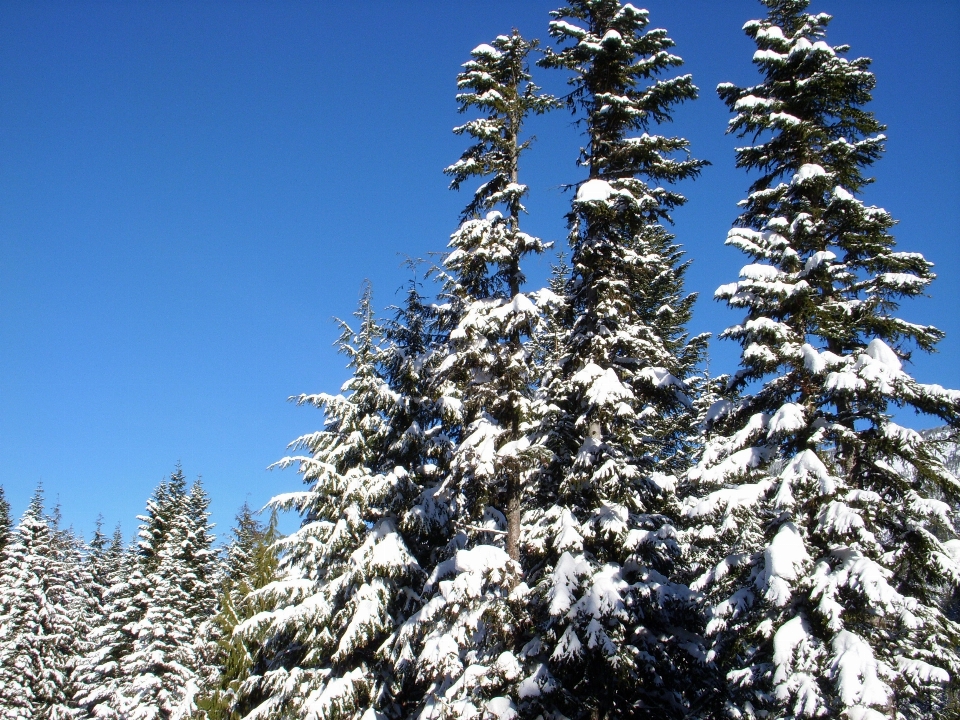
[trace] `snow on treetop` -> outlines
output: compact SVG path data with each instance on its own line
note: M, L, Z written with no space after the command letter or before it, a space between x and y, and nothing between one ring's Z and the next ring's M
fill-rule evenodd
M578 190L576 197L577 201L584 202L605 201L609 199L612 195L616 194L616 190L606 181L598 179L591 179L582 185Z
M645 18L649 15L649 11L645 9L639 9L630 3L626 3L618 10L616 18L619 18L623 16L630 15L637 18Z

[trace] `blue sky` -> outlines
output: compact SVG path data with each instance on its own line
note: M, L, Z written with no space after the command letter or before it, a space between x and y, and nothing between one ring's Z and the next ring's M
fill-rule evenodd
M345 378L344 359L335 354L333 316L350 316L365 278L372 282L378 306L390 305L407 278L401 259L442 251L466 197L448 190L441 169L459 156L464 142L449 132L457 122L454 78L472 47L514 27L544 40L550 2L197 2L39 2L0 2L0 480L19 515L39 480L75 529L88 534L98 513L131 535L151 489L181 461L188 477L203 476L222 535L243 500L261 506L272 494L300 488L295 472L266 471L296 436L320 427L319 412L285 403L289 394L335 390ZM811 9L835 14L828 40L852 45L851 55L872 57L879 84L871 108L888 127L888 150L864 199L892 211L900 248L925 253L939 273L931 298L909 303L901 314L948 331L938 356L914 358L918 379L960 388L960 255L956 220L960 201L960 6L952 0L833 0L813 3ZM692 329L717 333L737 317L709 299L717 285L734 280L745 258L722 244L749 180L733 168L734 139L723 134L729 115L713 91L718 82L754 83L753 46L739 28L762 12L759 4L748 0L660 0L648 3L652 24L668 29L701 91L701 99L678 110L672 131L689 137L694 154L713 163L698 181L683 186L690 203L676 214L675 233L694 261L687 287L702 294ZM566 111L530 123L538 139L521 172L532 190L525 229L565 247L564 215L569 199L560 186L582 178L575 162L580 141ZM738 354L733 343L712 343L712 372L732 371ZM538 83L557 94L564 89L562 74L538 72Z

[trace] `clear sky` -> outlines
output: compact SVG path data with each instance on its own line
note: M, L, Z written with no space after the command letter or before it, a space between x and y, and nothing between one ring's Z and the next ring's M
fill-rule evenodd
M0 1L0 479L18 516L39 480L74 528L88 535L99 512L130 535L153 487L181 461L188 478L203 475L222 536L242 501L261 506L272 494L300 488L295 471L266 471L297 435L320 428L320 413L284 402L293 393L336 390L345 378L344 359L335 354L333 316L350 316L365 278L371 280L379 307L394 303L407 276L400 261L442 251L466 197L448 190L441 169L459 156L465 142L449 132L457 122L454 78L472 48L513 27L545 41L550 2L385 0L365 2L18 2ZM828 41L852 45L851 55L872 57L879 82L872 109L889 128L888 153L875 168L876 182L863 197L898 217L899 248L924 253L940 274L929 298L907 304L903 316L947 330L939 355L915 358L911 370L922 380L960 388L960 237L960 4L953 0L815 0L810 9L835 14ZM754 83L753 46L740 27L763 11L753 0L658 0L647 4L653 25L668 29L701 91L701 99L680 108L672 130L690 137L694 154L714 164L684 189L690 203L676 214L675 232L693 260L688 289L702 293L692 330L718 332L737 317L709 299L717 286L734 280L746 258L722 244L749 180L733 167L734 138L723 135L729 116L713 90L719 82ZM538 140L520 173L532 190L525 229L565 247L566 184L582 179L575 162L580 141L569 114L562 111L530 124ZM739 355L732 342L712 343L712 373L732 371ZM553 92L563 92L563 74L540 71L537 82Z

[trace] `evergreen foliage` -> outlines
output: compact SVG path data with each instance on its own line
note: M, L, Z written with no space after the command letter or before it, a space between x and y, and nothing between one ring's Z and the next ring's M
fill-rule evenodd
M125 678L125 660L132 652L135 635L132 628L145 615L148 592L147 580L138 566L138 557L134 549L124 547L119 525L115 530L103 564L107 570L101 587L94 586L95 592L103 588L98 616L92 625L86 652L78 658L74 676L77 687L75 705L85 716L116 720L121 717L122 689ZM94 559L94 568L91 573L96 583L98 562Z
M6 547L9 542L12 530L12 521L10 505L6 498L4 490L0 485L0 559L2 557Z
M261 524L246 502L238 514L232 542L227 548L224 579L220 591L218 612L202 631L210 646L203 656L203 691L196 701L197 717L213 720L238 720L254 708L249 703L245 704L241 687L255 669L259 660L261 637L246 641L234 632L238 626L270 608L263 597L254 593L276 580L279 560L276 544L280 537L277 528L277 513L273 512L268 525Z
M170 477L162 480L147 503L146 513L136 518L141 521L138 531L138 546L143 562L143 569L146 574L155 571L159 565L159 553L168 536L173 517L182 510L187 491L186 478L179 463Z
M919 254L895 250L890 214L859 199L869 182L866 171L883 151L883 128L865 108L875 84L867 58L846 59L847 46L830 47L823 38L830 15L806 13L807 0L765 0L768 16L743 28L758 46L753 59L763 79L751 88L722 84L717 91L735 115L729 130L752 142L737 151L737 165L758 174L728 242L752 258L737 282L722 286L716 296L746 313L742 322L723 333L743 345L741 368L728 384L731 397L716 404L710 414L712 430L700 465L690 474L700 493L688 500L687 513L697 525L703 575L694 583L709 599L711 657L725 675L718 704L731 716L812 717L929 717L935 689L957 670L957 625L942 614L942 602L960 578L951 547L956 540L949 502L956 506L958 485L923 436L891 421L893 407L911 407L956 427L960 421L960 393L915 381L903 367L912 347L930 351L942 335L937 329L904 321L895 315L900 300L922 294L933 278L930 264Z

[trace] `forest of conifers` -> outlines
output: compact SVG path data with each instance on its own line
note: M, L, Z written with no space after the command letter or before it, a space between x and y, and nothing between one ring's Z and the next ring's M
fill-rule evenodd
M695 298L683 288L688 260L670 230L672 212L687 201L675 188L704 168L684 138L661 133L676 107L699 96L666 31L655 28L646 11L615 0L572 0L549 18L547 43L507 33L473 49L457 78L466 150L444 173L470 196L440 263L425 270L413 262L401 304L379 313L368 286L338 342L352 375L339 391L294 398L320 409L322 429L296 439L279 466L299 469L304 489L275 497L262 515L245 506L221 548L214 547L207 493L177 467L148 500L135 544L98 529L88 542L66 529L39 489L17 524L0 493L0 718L203 719L600 718L960 718L960 540L957 535L960 392L916 380L907 369L911 353L933 351L943 333L900 317L900 303L928 292L934 268L922 255L895 245L893 215L869 202L870 167L883 156L884 127L868 109L875 83L869 60L826 42L830 15L808 13L808 0L760 0L762 16L742 28L755 43L755 86L719 85L737 138L736 164L752 184L726 242L746 257L740 274L715 293L743 318L717 335L742 347L737 372L717 377L707 373L707 337L687 332ZM526 120L566 107L582 129L581 177L571 190L568 248L555 248L524 231ZM546 288L530 287L524 269L534 255L561 250ZM554 98L533 84L537 73L564 72L569 92ZM299 513L299 528L285 537L277 529L277 512ZM917 413L939 427L922 433L903 425Z

